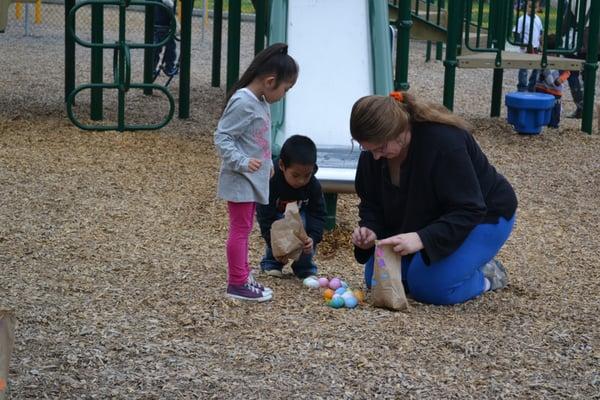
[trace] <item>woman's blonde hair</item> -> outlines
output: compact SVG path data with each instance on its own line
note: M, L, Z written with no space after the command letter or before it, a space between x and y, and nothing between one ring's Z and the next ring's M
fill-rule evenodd
M402 91L401 101L389 96L372 95L363 97L356 101L352 108L350 120L350 130L353 139L359 142L380 143L396 139L411 126L412 122L432 122L454 126L466 130L470 130L470 125L463 119L452 113L442 105L417 101L413 95Z

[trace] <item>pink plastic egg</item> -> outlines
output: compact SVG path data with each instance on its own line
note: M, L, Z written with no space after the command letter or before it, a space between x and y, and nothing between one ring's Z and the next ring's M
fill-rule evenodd
M339 289L337 288L341 287L341 282L339 278L332 278L329 282L329 287L334 290Z
M319 285L319 286L323 288L328 287L329 281L326 277L322 277L318 279Z

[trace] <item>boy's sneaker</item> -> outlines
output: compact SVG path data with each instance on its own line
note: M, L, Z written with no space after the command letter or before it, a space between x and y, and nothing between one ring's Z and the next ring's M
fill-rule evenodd
M506 270L504 266L496 259L492 259L481 267L481 270L485 278L487 278L491 285L490 290L495 290L503 288L507 286L508 282L508 275Z
M247 283L248 284L260 290L266 295L272 295L273 292L272 289L264 286L255 279L252 273L248 274Z
M242 285L234 285L230 284L228 285L226 294L228 297L241 300L262 302L270 300L272 298L272 294L267 294L260 290L246 283Z
M283 276L282 269L272 268L270 269L262 269L263 273L264 273L267 275L280 278Z

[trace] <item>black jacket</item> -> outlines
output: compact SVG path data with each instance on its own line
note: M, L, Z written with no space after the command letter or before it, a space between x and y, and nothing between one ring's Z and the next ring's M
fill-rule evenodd
M451 126L431 123L415 123L411 129L412 137L407 157L401 167L399 187L392 185L386 159L375 160L370 152L362 152L359 159L355 183L356 191L360 199L359 209L360 225L370 228L381 239L400 233L417 232L424 245L422 252L423 258L427 263L445 258L456 250L475 226L482 223L496 223L501 216L509 220L516 212L517 201L514 191L506 179L494 169L472 136L468 132ZM364 264L372 254L373 249L363 250L355 247L355 258Z
M271 246L270 231L272 223L278 219L280 214L284 213L286 204L293 201L298 203L300 211L304 212L306 220L305 229L308 235L312 238L315 245L322 240L326 213L324 199L320 183L313 175L307 185L298 189L292 188L286 181L282 171L278 167L279 161L275 160L275 171L274 175L270 180L270 185L269 204L265 205L257 204L257 219L261 230L261 234L268 246Z

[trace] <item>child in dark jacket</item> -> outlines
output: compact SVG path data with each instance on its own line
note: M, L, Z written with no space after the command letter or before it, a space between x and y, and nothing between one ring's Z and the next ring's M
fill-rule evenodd
M289 260L275 258L272 253L270 232L272 223L282 218L287 204L291 202L297 202L304 225L308 237L304 244L303 252L298 260L293 262L291 266L294 273L297 277L302 279L317 273L317 267L312 260L316 250L316 246L322 239L325 217L325 205L323 195L319 181L314 176L317 170L316 159L316 147L313 141L306 136L294 135L287 139L281 148L280 157L275 163L275 173L270 180L269 191L269 205L257 205L257 219L259 223L262 236L266 243L266 251L261 263L261 270L270 276L282 277L282 269Z

